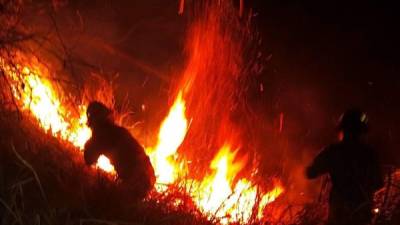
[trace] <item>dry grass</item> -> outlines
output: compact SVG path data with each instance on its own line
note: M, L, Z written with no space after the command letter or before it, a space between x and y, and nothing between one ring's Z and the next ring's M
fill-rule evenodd
M77 150L67 146L67 143L61 143L51 136L44 133L26 118L22 119L14 115L2 115L0 125L1 132L0 145L1 166L0 171L0 213L1 217L0 224L193 224L195 220L197 224L210 224L206 220L179 208L165 207L172 196L157 197L157 201L151 199L138 203L129 202L130 193L126 193L108 175L85 166L82 160L82 156Z
M49 134L45 134L34 119L18 111L17 105L12 102L13 98L8 89L3 88L0 111L0 161L0 224L148 224L217 224L219 219L212 217L206 218L195 206L189 194L184 191L181 186L170 186L168 192L163 194L153 193L152 197L143 202L135 203L129 200L131 195L120 188L116 182L105 173L86 167L83 162L81 153L69 143L60 141ZM288 224L299 225L320 225L325 214L326 200L306 205L295 206L287 203L286 199L281 199L269 206L262 224L284 225ZM381 192L377 199L382 204L380 217L376 219L377 224L395 224L399 217L399 203L400 195L396 184L400 184L400 175L390 172L387 181L387 188ZM108 93L113 90L111 86L101 85L108 90L101 92ZM4 79L0 81L0 87L7 87L7 83ZM260 224L254 217L248 224ZM105 96L95 96L98 98L113 97L112 93ZM108 104L112 105L116 102L112 98ZM175 203L178 198L181 202L177 207ZM60 93L69 92L63 88ZM255 208L252 214L256 215L257 211Z
M12 104L12 100L9 104L4 104L0 109L0 209L0 224L151 224L218 224L218 219L211 217L207 218L197 210L188 194L179 186L170 187L168 193L153 193L152 197L143 202L135 203L129 200L130 194L123 191L112 178L100 171L89 168L84 165L81 153L67 142L62 142L49 134L45 134L30 117L19 112L17 107L4 107ZM326 200L306 205L295 206L287 203L286 199L282 199L270 205L263 224L275 224L312 225L321 224L326 206ZM382 190L377 197L382 212L376 220L376 224L394 224L399 221L400 209L399 204L400 194L399 190L400 174L392 171L388 176L386 189ZM6 89L2 89L2 103L9 101L10 95ZM247 224L260 224L257 220L253 219ZM181 203L177 207L175 203L178 198ZM256 208L252 214L256 215ZM0 82L3 88L5 83Z
M0 218L0 225L5 224L65 225L76 224L172 224L177 225L182 224L215 224L219 221L215 218L207 218L197 210L188 194L178 186L170 187L168 193L152 193L152 197L142 202L134 203L130 199L131 193L124 192L113 179L103 172L92 169L84 165L81 154L68 143L64 143L50 135L45 134L30 117L24 116L18 111L5 76L0 68ZM19 26L18 17L24 1L15 1L21 4L0 0L0 26L0 57L7 59L13 64L14 53L21 50L22 46L26 47L26 39L37 44L40 37L34 37ZM322 219L325 215L326 199L305 205L291 205L282 199L270 205L265 219L262 224L288 225L312 225L321 224ZM378 224L400 224L400 193L399 188L400 174L390 173L387 180L387 187L378 195L377 200L381 205L381 214L376 220ZM46 77L57 83L55 88L62 93L72 93L76 96L89 100L88 96L101 100L111 107L116 102L112 97L112 85L99 84L92 87L103 87L101 91L79 87L75 84L83 85L84 82L73 82L58 74L58 77ZM63 48L65 52L65 58L58 59L67 65L68 69L73 67L67 50ZM68 102L82 102L82 99L74 99L69 95L62 95L69 97ZM104 82L95 74L90 82ZM127 118L122 116L117 119L120 123ZM261 224L253 219L248 224ZM71 69L70 73L74 79L78 79ZM178 198L182 203L178 205L174 204ZM58 42L63 43L60 36ZM203 105L198 110L204 110ZM102 92L101 96L95 95ZM57 24L54 31L57 32ZM80 93L83 89L86 93Z
M130 194L123 191L113 179L103 172L87 167L83 162L81 153L67 143L60 143L60 140L44 133L42 129L37 126L35 121L26 116L21 117L15 112L6 113L3 111L0 118L0 129L1 133L0 142L0 213L1 217L0 224L122 224L217 224L218 220L212 217L206 218L195 206L188 194L180 186L170 187L168 193L152 193L150 198L138 203L134 203L129 200ZM283 206L284 202L270 206L271 221L266 220L264 224L289 224L282 221L294 221L290 224L317 224L309 221L316 218L317 214L311 213L316 207L310 206L300 211L293 206ZM252 220L248 224L258 224L259 222ZM274 212L279 212L279 217L271 215ZM177 199L181 200L181 204L175 205ZM306 216L312 219L306 220Z
M152 193L152 197L142 202L136 203L129 201L130 193L126 193L106 174L88 167L84 165L81 154L75 149L49 135L44 134L42 130L27 117L20 118L14 113L6 114L2 113L0 123L1 136L0 141L0 166L0 224L44 224L48 225L61 224L151 224L215 224L219 222L214 218L208 219L198 211L189 197L178 187L171 187L168 193ZM263 224L289 224L282 222L291 220L294 224L317 224L314 219L318 219L315 206L308 206L299 211L292 206L285 206L277 204L275 209L280 209L281 221L267 221ZM175 206L176 199L183 200L181 204ZM250 224L258 224L255 220Z

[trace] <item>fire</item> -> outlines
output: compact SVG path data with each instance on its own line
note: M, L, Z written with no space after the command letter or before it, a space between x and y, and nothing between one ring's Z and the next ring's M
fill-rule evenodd
M100 168L106 172L113 174L115 174L115 170L114 167L111 163L109 159L105 156L104 155L100 155L98 159L96 167Z
M70 111L63 105L57 93L49 80L45 78L45 71L41 70L39 66L33 67L23 66L19 64L12 67L0 59L0 65L9 77L14 97L19 102L21 110L30 112L37 120L40 127L54 136L70 143L81 150L83 150L84 145L91 136L91 130L87 127L86 106L82 105L78 106L79 114L75 116L71 115ZM98 159L97 167L109 172L115 171L105 156L104 156Z
M282 194L284 190L278 181L274 185L274 189L266 193L262 193L248 178L242 178L234 183L239 173L244 167L247 161L245 157L238 160L236 156L239 149L232 150L230 143L225 143L216 154L210 164L210 169L212 173L200 180L186 179L186 191L192 197L193 201L200 210L211 218L211 217L219 219L221 223L226 224L232 222L245 222L249 221L255 208L258 210L256 215L258 219L262 219L264 210L267 205L272 202ZM188 174L181 166L181 162L177 161L178 155L177 151L184 140L188 130L188 120L186 116L186 102L181 90L178 94L166 117L160 126L157 145L153 148L147 148L157 177L156 191L161 192L168 191L168 187L164 184L173 184L183 174Z
M262 220L264 208L283 193L283 187L277 183L272 191L263 194L248 178L237 179L238 173L245 167L246 159L236 160L237 149L232 150L230 143L225 143L219 150L210 164L210 169L212 173L200 180L189 180L193 184L186 190L200 211L211 217L219 219L221 223L226 224L232 222L249 222L255 208L258 210L257 218ZM39 126L56 137L69 142L76 147L82 150L86 141L90 138L91 132L87 125L86 109L84 105L79 106L79 115L74 117L61 102L60 98L49 80L45 79L40 70L18 65L15 70L1 62L1 65L5 70L12 81L13 95L21 105L21 109L31 112L38 122ZM160 126L157 143L154 148L147 148L157 177L157 185L155 189L159 192L168 191L167 185L176 182L180 175L188 173L180 166L182 162L177 161L178 157L177 151L184 140L189 128L189 124L186 115L186 102L183 95L183 91L179 91L177 96L166 117ZM95 166L111 174L115 174L115 170L109 159L101 154Z
M191 187L193 198L198 207L205 213L211 216L220 219L221 224L226 224L232 222L248 222L253 214L253 209L258 202L258 219L262 219L263 210L265 209L266 205L272 202L283 192L283 188L278 183L273 190L261 196L261 201L257 202L258 195L260 194L258 189L252 182L245 178L240 179L234 186L233 182L237 175L244 166L246 160L241 160L235 163L235 158L237 150L233 151L229 145L225 144L219 151L211 163L210 167L215 173L203 179L199 186L193 185Z
M266 206L270 203L274 202L284 191L284 187L279 183L281 182L275 181L275 188L271 191L262 196L261 200L259 204L259 208L258 213L257 215L258 219L262 219L263 215L263 212Z
M234 163L236 152L232 152L229 145L225 144L219 151L211 163L210 168L216 172L213 175L206 177L201 183L200 187L194 193L195 202L199 206L201 210L205 212L216 216L217 217L221 217L225 216L237 199L230 198L233 192L231 186L233 180L238 172L243 168L244 164L243 162Z
M180 185L183 179L183 188L199 211L210 218L216 218L223 224L249 222L252 218L262 221L267 206L276 200L284 191L283 185L277 179L272 185L272 189L266 190L254 182L254 177L241 175L247 163L246 157L241 158L237 156L240 149L235 144L242 144L240 138L235 138L236 143L229 142L229 135L238 133L240 125L230 120L233 112L247 116L246 111L240 108L245 106L245 79L241 79L249 74L246 68L253 68L255 65L246 65L243 57L246 53L246 38L241 35L247 35L247 30L240 29L240 23L232 17L234 13L232 6L222 8L231 1L221 1L217 4L211 1L205 5L205 13L193 23L187 40L186 47L189 53L188 63L183 73L176 97L160 127L155 145L145 148L149 155L156 174L156 192L168 192L171 185ZM86 106L82 104L78 108L78 112L72 113L48 78L47 71L35 66L18 65L11 67L0 58L0 66L7 74L11 81L14 96L22 110L31 112L43 129L54 136L73 145L82 150L86 142L91 136L91 132L87 125ZM188 160L181 157L178 150L191 151L191 146L204 145L205 153L214 154L214 150L218 150L209 164L209 172L203 177L194 179L187 176L191 169L181 165L187 165ZM96 166L111 174L115 174L114 168L107 156L101 155ZM190 135L188 135L189 125L187 114L190 115ZM176 199L176 204L186 202L181 199ZM210 145L219 147L219 149L208 149ZM258 168L249 168L254 171Z
M147 148L147 152L150 152L150 156L152 164L154 168L157 179L158 184L170 184L174 182L178 176L177 172L178 172L176 163L173 161L173 157L176 156L176 152L183 141L185 137L188 127L188 122L185 115L186 108L185 103L182 97L182 91L180 91L169 112L167 116L161 124L158 136L158 141L156 147L152 148ZM156 186L160 190L164 188L160 185Z

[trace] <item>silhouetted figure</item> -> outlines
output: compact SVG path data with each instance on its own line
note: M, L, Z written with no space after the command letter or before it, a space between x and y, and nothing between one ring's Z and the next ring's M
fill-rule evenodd
M126 190L129 190L134 197L139 200L144 198L154 185L155 179L154 171L148 156L145 153L143 148L127 129L116 125L113 120L111 111L104 104L95 101L90 103L87 109L88 125L92 131L92 136L85 145L84 150L84 158L87 165L91 165L95 163L100 155L102 154L109 158L111 162L114 166L118 176L118 179Z
M329 174L331 179L332 185L329 202L329 215L327 224L332 225L366 225L371 221L372 215L372 205L374 192L383 186L383 180L375 151L369 146L362 142L362 135L367 132L367 118L365 114L359 110L354 109L346 112L342 115L339 125L339 142L328 146L316 157L312 163L306 170L306 174L309 179L315 178L324 174Z

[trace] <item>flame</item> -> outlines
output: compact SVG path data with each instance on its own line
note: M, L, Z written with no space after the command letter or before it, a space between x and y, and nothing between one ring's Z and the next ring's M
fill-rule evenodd
M276 200L284 191L283 186L277 182L274 185L274 189L266 193L262 193L260 189L247 178L237 179L238 174L245 167L246 159L237 160L236 155L239 149L232 150L231 144L225 143L219 150L210 164L210 169L212 173L199 180L189 180L193 184L186 190L200 211L211 218L218 218L222 224L241 222L248 222L253 214L253 210L257 209L257 218L262 219L264 210L268 204ZM86 109L84 105L79 106L79 112L75 116L69 112L49 80L43 77L43 73L40 69L17 65L16 69L9 67L0 59L0 65L11 79L12 88L14 96L18 101L22 110L30 111L37 120L40 127L54 136L70 143L81 150L86 142L91 136L91 132L87 125ZM181 175L188 172L180 166L182 162L178 160L178 150L185 138L188 128L188 120L186 116L186 102L181 89L178 94L167 115L160 126L156 145L146 149L150 156L157 178L156 190L160 192L167 191L169 187L164 184L174 184ZM102 154L98 159L96 166L110 174L115 175L115 170L109 159Z
M86 124L87 120L86 111L86 106L82 105L78 107L79 112L77 116L72 116L71 112L65 108L50 81L44 77L46 71L37 66L33 67L23 66L19 64L12 67L4 62L4 60L0 59L0 66L6 73L11 80L11 84L13 95L17 99L20 106L23 111L29 111L37 120L39 125L44 131L52 134L53 136L69 142L74 146L82 150L86 142L91 136L91 130ZM110 173L115 170L110 165L109 160L104 156L99 158L96 166Z
M234 11L232 7L225 8L220 6L230 4L229 1L221 1L217 4L212 1L205 8L205 13L192 24L186 44L189 55L186 67L178 84L177 95L167 115L160 125L156 144L146 148L157 177L155 188L157 192L174 191L168 187L183 185L183 189L201 213L211 219L217 219L221 224L236 223L246 223L253 219L263 222L267 206L276 200L285 191L279 181L273 182L271 189L266 190L255 183L252 176L241 176L247 162L246 158L237 158L238 149L235 144L241 144L240 138L234 143L226 140L228 135L240 133L234 129L238 127L229 120L232 113L244 106L245 86L244 77L248 72L246 68L254 68L254 65L243 65L248 60L244 60L247 38L242 37L248 30L239 29L240 24L232 16ZM86 125L86 106L81 104L77 113L73 114L52 85L45 71L38 67L31 67L18 65L16 69L10 67L6 70L13 81L13 94L22 106L21 108L31 112L45 131L62 140L67 141L81 150L91 135L90 129ZM190 171L181 165L188 165L189 160L182 158L177 150L191 151L190 146L204 145L209 146L216 146L220 149L206 149L211 152L218 150L209 166L210 172L203 177L197 178L186 177ZM107 157L100 155L96 166L111 174L115 174L115 170ZM190 106L190 120L191 136L187 136L189 125L186 105ZM178 197L172 201L175 206L189 202ZM4 63L0 59L0 66L5 67ZM226 130L234 130L229 133L225 133ZM146 111L145 104L141 110ZM217 145L223 143L222 147Z
M96 166L99 168L100 168L106 172L111 173L109 174L114 174L116 173L114 167L111 163L109 159L105 156L104 155L100 155L97 162Z
M195 194L195 200L202 210L206 212L216 212L221 206L229 197L232 193L231 184L237 172L241 170L244 164L240 163L233 163L236 153L230 151L230 146L226 144L220 150L211 163L210 168L216 172L214 174L204 178L200 187Z
M170 184L174 182L178 176L177 172L177 165L172 159L176 154L177 150L183 141L187 132L188 126L188 122L185 115L186 108L185 106L185 102L182 97L182 91L180 91L177 96L167 116L161 124L158 136L158 141L156 147L152 148L147 148L147 152L150 152L150 158L156 174L158 184ZM163 189L163 185L156 185L159 190Z
M236 151L231 151L231 147L227 144L224 144L212 161L210 167L215 173L204 178L199 188L193 194L195 202L202 211L210 215L220 218L228 215L232 210L233 206L237 200L236 196L232 196L233 192L231 184L236 175L244 166L244 162L234 162ZM229 221L222 220L221 223L225 223Z
M194 201L201 211L208 215L219 219L222 224L241 222L247 223L253 214L253 210L257 202L257 196L260 194L258 189L252 182L245 178L240 179L234 186L233 183L234 180L245 165L246 161L242 160L235 162L235 158L237 150L232 151L229 144L225 144L221 148L211 163L210 167L215 173L203 179L199 185L195 182L190 188ZM272 202L283 193L283 187L277 184L273 190L261 196L261 200L258 204L258 213L257 218L262 220L262 215L266 205Z
M258 212L257 217L258 219L262 219L264 210L267 205L273 202L284 192L284 188L283 187L280 183L279 181L275 181L275 186L273 190L269 192L262 196L261 200L259 204Z
M236 155L239 149L232 150L230 143L225 143L219 150L210 164L210 169L214 172L200 180L195 180L187 179L186 191L192 197L193 201L201 211L210 217L218 218L223 225L232 222L246 222L250 220L254 209L257 203L257 218L262 219L263 213L266 206L274 201L285 191L280 183L275 182L273 191L261 194L259 188L254 185L251 181L245 178L240 179L234 184L235 179L246 164L246 158L237 161ZM164 184L173 184L181 174L185 174L184 169L180 167L180 162L176 160L178 155L177 151L184 140L188 129L188 120L186 116L186 102L184 99L182 90L180 90L168 114L163 121L160 126L157 145L153 148L146 149L150 156L157 178L156 191L161 192L168 191L168 187ZM177 202L181 202L178 198Z

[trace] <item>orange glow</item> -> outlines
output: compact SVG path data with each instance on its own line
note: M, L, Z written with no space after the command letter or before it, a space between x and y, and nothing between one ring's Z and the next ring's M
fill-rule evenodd
M166 187L161 185L169 184L173 183L176 179L178 175L177 166L173 158L184 139L188 128L188 122L185 115L186 108L185 103L182 97L182 92L179 93L167 116L161 124L158 136L158 141L156 147L152 148L147 148L147 152L149 152L151 161L154 168L157 179L157 189L161 191L161 190Z
M264 210L267 205L275 201L284 191L284 189L282 185L278 182L275 183L275 188L271 191L263 195L260 201L259 206L258 214L257 215L258 219L262 219Z
M200 182L193 182L194 185L191 185L190 190L194 201L201 211L212 217L218 218L222 224L225 224L239 222L248 222L253 214L253 210L257 201L257 196L260 194L258 189L252 182L245 178L239 179L239 181L234 185L233 181L244 166L246 162L243 160L235 162L236 151L232 151L229 145L225 144L219 151L211 163L210 168L215 172L211 175L206 177ZM280 186L276 186L273 190L261 196L261 200L258 204L258 219L262 219L262 213L266 206L268 204L272 202L283 192L283 188Z
M257 218L261 220L266 206L277 199L284 191L283 187L277 181L272 191L263 194L258 187L252 183L249 178L237 178L238 174L244 168L247 158L237 159L236 155L239 149L232 149L231 144L227 143L221 147L210 164L211 173L201 179L196 180L182 177L183 174L188 174L187 168L183 169L180 165L185 161L178 161L178 149L184 140L189 128L189 124L186 115L186 103L181 90L177 96L166 117L160 125L157 142L154 148L146 148L150 156L157 178L156 191L163 192L168 190L168 184L173 184L179 179L185 179L191 184L187 191L200 211L210 217L219 219L222 224L241 222L248 222L253 214L253 210L258 209ZM87 125L86 109L85 105L79 106L79 115L73 116L62 103L56 91L49 80L44 78L43 73L38 69L32 69L26 66L17 66L17 70L9 68L0 60L0 66L6 69L11 80L14 96L18 101L22 110L30 112L37 119L39 126L56 137L69 142L76 147L82 150L86 141L90 138L91 132ZM102 155L98 159L96 167L101 169L110 174L115 175L115 169L106 156Z
M251 217L256 204L258 204L258 211L257 218L262 219L263 211L268 204L276 200L284 192L283 188L277 181L273 190L266 193L260 193L259 188L254 185L251 181L245 178L238 179L235 185L234 181L238 174L244 167L246 163L246 158L240 160L236 159L237 149L233 151L229 143L223 145L215 156L210 165L212 173L200 180L187 179L188 186L186 188L187 192L192 198L194 202L201 211L210 217L218 218L221 223L225 224L233 222L247 222ZM177 161L177 151L183 141L188 130L188 120L185 115L186 109L185 102L181 90L177 96L166 117L160 126L157 145L153 148L146 148L149 154L157 177L156 191L163 192L169 190L165 184L173 184L183 174L187 174L188 171L180 167L181 162Z
M268 190L255 182L257 168L248 165L246 157L239 157L238 151L250 151L250 149L241 149L237 146L245 145L242 134L251 131L243 125L250 114L246 100L246 90L250 87L246 78L261 69L245 57L252 57L247 44L249 30L241 27L242 22L236 20L236 11L231 1L209 1L205 4L204 13L199 13L189 29L185 45L188 55L185 68L175 90L177 94L166 116L160 124L158 133L153 134L156 142L145 148L149 156L156 175L155 191L165 193L184 190L185 199L173 194L172 205L177 207L182 204L190 204L205 216L222 224L255 222L262 224L266 219L268 206L284 193L284 187L277 178ZM67 141L81 150L91 135L91 131L86 125L86 105L82 104L74 114L59 92L46 77L48 72L40 67L20 65L15 68L9 67L0 59L0 67L4 67L12 81L13 93L22 110L31 112L44 130L61 140ZM115 174L114 168L107 157L100 155L96 166L110 174ZM195 171L196 163L201 164L199 168L208 168L209 171ZM144 103L141 107L142 112L149 112ZM157 193L153 192L150 198L156 197ZM203 160L213 158L210 163ZM194 156L202 159L185 158ZM182 151L189 154L179 155ZM283 123L283 116L279 122ZM188 202L186 197L192 198ZM195 178L191 177L196 172Z
M245 162L234 162L236 152L232 152L230 146L226 144L219 151L212 161L210 167L215 173L207 177L202 180L199 188L194 190L193 194L195 202L202 211L220 218L226 215L232 211L233 205L238 201L231 196L233 192L231 187L233 180L238 172L243 168Z
M104 155L100 155L97 162L96 166L99 168L100 168L106 172L113 174L115 174L116 173L114 167L111 163L109 159L105 156Z
M91 130L87 127L86 106L81 104L78 108L79 110L79 115L73 116L70 111L62 103L59 96L49 80L45 78L48 74L38 66L34 68L20 65L13 67L6 65L2 59L0 59L0 66L4 69L11 81L11 85L14 96L23 111L29 112L37 119L39 126L45 130L45 132L51 133L53 136L69 142L73 145L81 150L83 150L84 145L91 136ZM96 166L108 172L114 171L106 162L106 157L104 156L99 158Z

